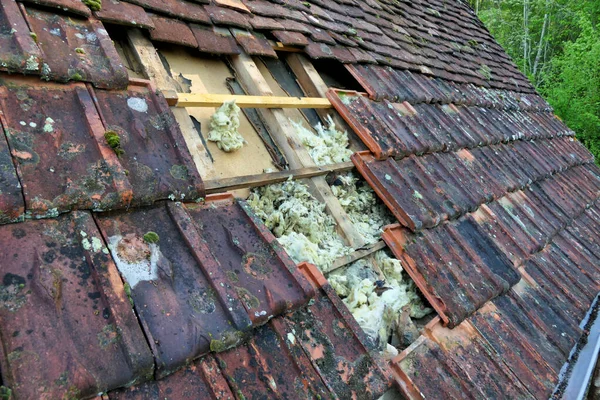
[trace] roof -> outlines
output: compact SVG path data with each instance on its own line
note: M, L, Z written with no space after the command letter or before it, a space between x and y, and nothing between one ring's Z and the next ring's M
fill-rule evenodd
M408 398L467 397L548 398L554 391L565 363L578 357L573 348L590 334L584 320L600 288L600 171L593 158L523 76L471 10L462 1L354 0L124 0L1 0L0 9L0 121L5 135L0 138L0 382L17 398L90 398L100 393L107 398L224 398L301 397L376 398L394 386ZM206 196L198 149L190 146L194 126L184 110L169 107L161 90L168 77L145 73L147 80L131 77L131 59L120 46L120 30L142 32L151 44L136 55L140 64L159 43L187 47L196 54L285 58L286 52L304 53L316 66L324 60L330 74L355 81L352 87L330 88L325 95L362 144L352 157L355 167L398 221L384 230L383 239L438 314L408 348L391 361L384 359L324 277L313 265L296 265L261 220L242 201L225 194ZM271 152L283 158L282 141L269 138ZM292 76L293 96L303 92ZM181 125L181 110L192 128Z

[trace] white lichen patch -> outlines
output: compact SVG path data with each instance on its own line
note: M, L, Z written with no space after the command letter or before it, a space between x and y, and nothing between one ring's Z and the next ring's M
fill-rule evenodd
M39 68L39 63L36 57L32 55L32 56L29 57L26 62L26 70L31 71L37 71Z
M235 103L235 99L222 104L210 118L210 129L208 135L208 140L216 143L218 148L226 152L232 152L241 149L246 142L242 135L239 132L240 122L239 117L240 109Z
M134 97L130 97L129 99L128 97L127 103L128 107L133 110L142 113L146 113L148 109L148 105L145 99L141 98Z
M362 329L371 337L382 345L386 343L395 325L396 321L405 310L413 318L422 318L433 311L426 306L420 296L414 283L411 279L404 279L402 266L400 261L389 256L384 250L376 252L370 259L362 259L343 269L332 272L328 277L328 281L347 306ZM382 271L383 277L377 275L376 270Z
M344 175L339 176L332 187L333 194L337 197L353 224L355 228L362 236L367 244L372 244L376 242L380 239L383 227L396 221L393 216L382 202L380 202L372 188L363 181L358 179L352 172Z
M52 133L54 130L54 122L55 122L52 118L48 117L45 119L45 123L43 127L43 131L47 133Z
M295 129L297 134L303 145L307 147L310 155L314 162L319 166L344 162L349 162L352 151L348 148L349 142L347 132L338 131L331 117L327 116L327 122L328 126L326 127L321 124L316 125L313 132L304 127L301 123L290 120Z
M118 269L125 280L133 290L139 282L156 280L158 276L158 268L157 263L161 256L160 250L158 245L154 243L148 243L142 238L132 234L129 234L124 237L120 235L111 236L108 240L108 246Z
M305 261L312 263L321 268L329 266L335 259L352 251L350 247L345 246L341 238L337 233L335 221L325 211L325 205L316 200L309 192L306 186L295 181L289 180L283 183L271 185L254 189L247 201L249 205L256 214L275 235L294 261L298 263Z

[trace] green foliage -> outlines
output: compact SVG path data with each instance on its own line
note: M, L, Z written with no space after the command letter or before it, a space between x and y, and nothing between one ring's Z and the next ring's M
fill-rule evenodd
M143 239L148 243L158 243L160 239L158 234L152 231L150 231L145 234L144 233Z
M120 137L117 132L111 131L107 131L104 135L106 141L109 146L110 147L114 150L118 157L124 154L124 150L121 148L121 144Z
M589 17L581 13L579 23L581 33L576 40L565 43L564 52L553 59L544 84L539 89L566 124L577 133L577 137L585 144L596 157L600 161L600 34L597 28L593 27Z
M546 98L560 118L572 129L576 132L577 136L600 161L600 1L596 0L469 0L471 5L494 37L504 48L518 67L532 82L540 94ZM485 71L479 71L483 76Z

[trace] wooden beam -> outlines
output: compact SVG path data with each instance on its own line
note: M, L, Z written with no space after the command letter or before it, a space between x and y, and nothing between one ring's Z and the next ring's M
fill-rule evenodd
M174 98L169 92L168 102L170 106L183 107L218 107L227 101L235 100L237 107L243 108L333 108L331 103L327 98L295 97L263 96L253 96L226 94L222 94L176 93Z
M285 155L291 169L297 169L316 166L308 151L299 138L297 133L282 109L276 108L274 109L258 109L273 136L274 140ZM331 189L323 176L315 176L308 181L308 186L314 196L326 205L327 210L337 223L338 231L350 246L356 249L364 246L364 240L360 234L355 228L336 197L332 193ZM239 80L249 94L260 96L272 96L273 92L251 57L243 53L231 58L234 69Z
M257 187L287 181L290 177L293 179L301 179L312 178L318 176L326 175L332 172L346 172L355 168L353 162L346 162L325 166L320 166L310 167L294 170L280 171L269 173L250 175L238 177L208 180L204 181L205 190L207 194L217 193L240 189Z
M366 248L355 251L353 253L340 257L333 262L329 268L323 270L323 273L327 274L332 272L347 265L352 263L386 247L386 243L383 241L378 241L377 243L373 244ZM381 275L381 271L375 271L380 275Z
M175 92L178 89L176 83L164 66L154 46L144 35L140 29L127 29L127 36L132 52L141 66L146 77L154 83L159 90ZM187 111L183 108L170 108L182 132L184 139L196 166L201 175L206 174L214 169L212 162L204 145Z

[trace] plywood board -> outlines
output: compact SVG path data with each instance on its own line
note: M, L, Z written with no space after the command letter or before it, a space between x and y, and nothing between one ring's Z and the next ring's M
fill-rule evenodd
M262 173L266 169L275 169L270 156L263 143L246 117L241 112L240 117L240 132L247 143L242 149L231 153L226 153L219 149L215 143L207 142L207 147L212 155L214 169L207 174L203 175L203 179L215 179L236 177L236 176ZM190 92L195 93L230 94L225 80L232 76L227 66L221 59L196 56L184 49L177 48L161 49L160 53L165 57L170 67L173 76L183 75L183 77L191 81ZM205 108L186 108L188 113L199 121L204 139L208 136L211 115L215 112L215 108L207 107Z

